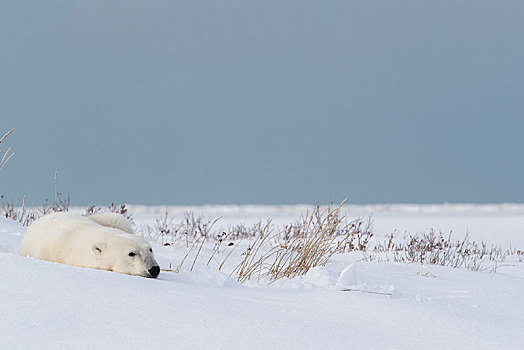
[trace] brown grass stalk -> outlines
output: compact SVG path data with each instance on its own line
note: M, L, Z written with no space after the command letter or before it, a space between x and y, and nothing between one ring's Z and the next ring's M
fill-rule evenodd
M198 251L193 262L192 267L191 265L190 271L192 271L197 260L204 243L205 243L206 237L204 236L203 235L203 239ZM211 225L209 229L210 231L211 229L215 223L221 219L221 217L220 217L216 219L215 219Z

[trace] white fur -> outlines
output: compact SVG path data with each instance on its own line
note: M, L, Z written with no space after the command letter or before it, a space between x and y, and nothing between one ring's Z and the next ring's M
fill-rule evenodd
M94 268L147 277L152 277L148 270L158 266L148 242L141 237L130 233L132 229L128 220L119 214L112 213L95 215L88 217L71 213L60 212L47 215L37 220L29 226L22 240L19 251L20 255L82 267ZM134 257L128 254L135 253Z
M89 218L104 226L109 227L115 228L132 234L135 233L133 229L130 221L124 216L120 214L109 212L105 213L99 213L89 216Z

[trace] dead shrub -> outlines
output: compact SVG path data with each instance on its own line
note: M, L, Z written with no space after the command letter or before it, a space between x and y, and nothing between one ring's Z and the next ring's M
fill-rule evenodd
M132 214L128 212L128 209L127 209L125 204L116 205L113 201L111 204L105 207L103 207L92 205L87 207L83 215L88 216L98 213L109 212L116 213L120 214L124 216L128 219L132 221Z
M431 229L429 233L415 234L410 234L402 240L397 240L394 233L390 235L382 242L377 243L372 252L365 258L369 261L389 261L411 263L431 264L458 268L462 267L474 271L478 271L484 269L485 262L493 262L497 263L504 262L507 256L511 254L510 250L505 249L492 245L488 247L487 242L479 242L471 241L468 234L461 240L452 240L452 231L446 236L441 232L437 233Z
M185 212L184 217L180 222L176 222L175 217L170 215L168 211L167 211L156 219L154 225L143 225L142 230L148 233L149 238L155 241L160 241L164 246L172 245L178 242L184 241L188 249L192 243L202 238L207 241L211 236L211 230L213 226L220 218L211 220L196 215L190 211Z
M26 199L24 196L22 207L20 208L15 206L12 200L10 200L1 195L0 214L2 216L17 221L23 225L23 226L27 226L40 217L40 213L33 208L29 208L25 206Z
M170 216L168 211L167 211L156 219L153 227L149 226L146 226L146 231L148 234L150 239L154 241L160 241L161 244L167 246L174 244L179 238L179 232L183 227L175 223L175 218L172 216Z

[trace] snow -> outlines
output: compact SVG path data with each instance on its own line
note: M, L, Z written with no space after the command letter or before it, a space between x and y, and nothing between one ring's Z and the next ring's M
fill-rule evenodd
M220 272L214 264L206 265L213 248L211 244L205 245L194 269L189 271L194 255L190 255L180 273L164 272L156 280L47 262L19 256L16 252L25 229L10 219L0 218L0 349L116 349L135 348L158 349L320 349L443 349L521 349L524 342L524 264L513 260L497 269L497 273L476 272L439 266L393 263L372 263L361 261L360 253L336 254L329 265L312 269L305 276L281 280L269 285L253 280L241 285L228 275L233 261ZM421 206L393 205L351 207L346 210L349 216L373 214L377 235L384 236L393 231L423 232L429 228L452 230L459 235L469 230L472 239L484 239L499 244L524 247L524 207L517 205L470 206L463 205ZM209 217L223 216L222 225L242 222L247 224L271 217L279 224L293 221L312 208L304 206L260 207L252 206L192 207L194 212ZM167 247L153 245L157 259L163 268L178 264L188 250L183 245ZM166 208L133 206L129 209L137 223L154 222L154 218ZM178 218L189 208L167 208Z

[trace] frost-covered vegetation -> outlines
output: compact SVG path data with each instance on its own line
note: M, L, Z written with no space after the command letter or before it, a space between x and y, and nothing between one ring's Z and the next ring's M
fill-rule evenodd
M489 270L494 271L510 257L519 262L524 260L522 251L512 246L505 248L483 241L471 240L466 232L462 239L455 239L451 233L445 234L432 229L427 232L399 235L396 231L383 238L376 237L372 217L347 218L342 205L315 206L292 222L276 225L270 217L249 225L240 222L226 225L221 223L221 217L206 217L189 210L178 216L171 214L167 209L156 217L154 222L135 223L136 230L151 241L167 247L187 250L178 263L174 261L163 271L178 273L188 266L191 271L200 264L214 267L220 271L225 271L241 283L254 279L271 283L283 278L291 278L305 275L313 268L326 265L334 254L359 252L363 260L371 262L391 262L414 263L447 266L475 271ZM39 217L51 212L70 210L70 199L56 191L56 175L54 201L45 200L43 207L29 208L24 205L18 207L2 196L0 215L18 221L26 226ZM133 215L126 205L112 203L106 207L91 205L85 209L75 208L71 209L86 215L107 211L119 213L133 221ZM204 258L201 253L203 246L213 245L211 256Z

